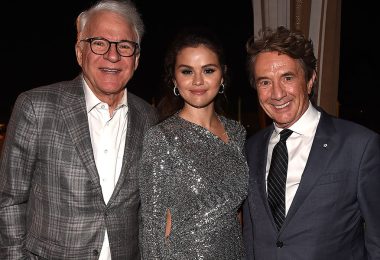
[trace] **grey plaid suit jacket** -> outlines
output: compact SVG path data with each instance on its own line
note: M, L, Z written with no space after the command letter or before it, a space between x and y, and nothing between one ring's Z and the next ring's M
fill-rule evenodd
M107 228L111 249L112 259L139 259L138 236L139 209L140 205L137 164L141 154L143 136L149 127L157 122L156 110L146 102L133 94L128 92L128 126L122 170L112 196L106 206L103 198L99 178L94 160L89 130L81 75L72 81L62 82L34 89L20 94L16 101L8 127L0 164L0 259L18 259L27 256L37 259L97 259Z

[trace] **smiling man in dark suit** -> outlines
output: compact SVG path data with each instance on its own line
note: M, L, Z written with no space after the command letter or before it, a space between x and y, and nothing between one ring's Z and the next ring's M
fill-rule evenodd
M143 135L157 120L156 110L151 105L126 90L126 86L137 68L140 55L140 43L144 28L141 18L134 5L130 2L102 0L78 16L76 54L82 73L72 81L61 82L27 91L19 95L14 107L8 127L0 164L0 259L92 259L111 260L140 259L138 242L140 198L139 194L137 165L141 155Z
M380 136L374 132L354 123L332 117L309 101L316 79L316 59L314 55L312 42L298 32L292 32L283 27L274 30L264 30L259 38L250 38L247 43L248 62L251 84L257 91L260 104L268 116L273 119L273 124L252 136L246 144L247 158L250 167L249 194L243 208L244 222L244 237L248 260L349 260L380 259ZM280 141L284 146L280 149L274 148ZM281 131L285 129L289 133L285 136ZM275 166L279 158L281 162L279 166Z

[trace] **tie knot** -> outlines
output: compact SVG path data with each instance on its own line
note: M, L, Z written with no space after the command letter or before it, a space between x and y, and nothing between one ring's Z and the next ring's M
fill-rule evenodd
M283 129L280 133L280 140L281 142L285 142L288 138L293 132L292 130L288 129Z

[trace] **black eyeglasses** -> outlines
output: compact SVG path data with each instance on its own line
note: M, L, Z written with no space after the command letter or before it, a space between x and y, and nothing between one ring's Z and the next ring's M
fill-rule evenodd
M90 47L93 53L97 54L98 55L103 55L107 53L109 51L111 44L115 44L116 45L116 49L119 55L125 57L129 57L134 55L139 49L139 44L135 42L126 40L124 40L117 42L112 42L104 38L99 37L95 37L93 38L89 38L81 40L82 41L90 43Z

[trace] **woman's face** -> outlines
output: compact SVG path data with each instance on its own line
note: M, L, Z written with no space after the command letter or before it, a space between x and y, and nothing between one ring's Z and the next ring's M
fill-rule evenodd
M184 108L188 107L197 108L213 107L215 98L223 81L222 75L223 75L221 66L217 55L210 49L203 45L200 45L196 47L187 47L181 50L176 57L176 62L174 72L174 83L178 88L180 95L184 100L185 106Z

